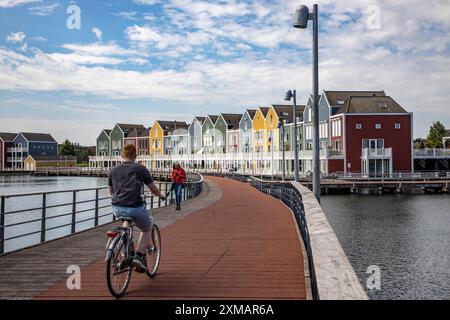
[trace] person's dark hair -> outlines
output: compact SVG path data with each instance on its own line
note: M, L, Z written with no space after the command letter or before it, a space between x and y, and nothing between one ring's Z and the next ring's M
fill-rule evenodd
M126 144L123 150L123 158L129 159L134 161L136 158L137 157L136 148L135 146L131 144Z

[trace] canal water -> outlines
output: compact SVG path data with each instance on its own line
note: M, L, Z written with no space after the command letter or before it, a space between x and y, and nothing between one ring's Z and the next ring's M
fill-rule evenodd
M450 299L450 194L405 194L397 195L326 195L322 197L322 207L340 242L366 291L371 299ZM367 269L371 266L378 266L380 271L380 289L367 289L367 281L373 288L373 269Z

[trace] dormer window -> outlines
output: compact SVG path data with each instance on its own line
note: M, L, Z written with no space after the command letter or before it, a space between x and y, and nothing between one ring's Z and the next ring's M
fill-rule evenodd
M387 109L387 105L386 102L379 102L378 105L380 109Z
M337 100L337 104L340 105L342 105L346 102L343 100Z

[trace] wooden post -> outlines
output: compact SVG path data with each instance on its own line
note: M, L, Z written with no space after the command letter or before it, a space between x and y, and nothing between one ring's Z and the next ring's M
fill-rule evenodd
M46 226L46 193L43 193L42 203L42 207L41 226L41 237L40 241L41 243L45 242L46 236L46 230L45 232Z
M76 229L76 191L73 191L73 195L72 210L72 215L71 232L72 234L75 233Z
M4 243L5 215L5 197L3 196L1 196L0 209L0 250L0 254L3 254L4 252Z

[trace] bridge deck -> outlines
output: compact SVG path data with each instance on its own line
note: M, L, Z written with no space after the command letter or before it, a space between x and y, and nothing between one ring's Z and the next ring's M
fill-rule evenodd
M232 180L212 177L206 179L207 188L199 197L184 204L182 217L171 208L161 208L155 216L156 221L162 228L162 260L158 275L152 280L141 274L134 273L125 298L136 299L275 299L306 299L306 293L302 251L291 212L280 202L269 196L260 193L247 184ZM0 298L24 296L23 291L28 292L28 296L38 299L111 299L105 282L105 265L103 260L105 240L105 227L0 258ZM81 290L67 290L65 267L78 263L81 267ZM25 289L27 284L32 288Z

